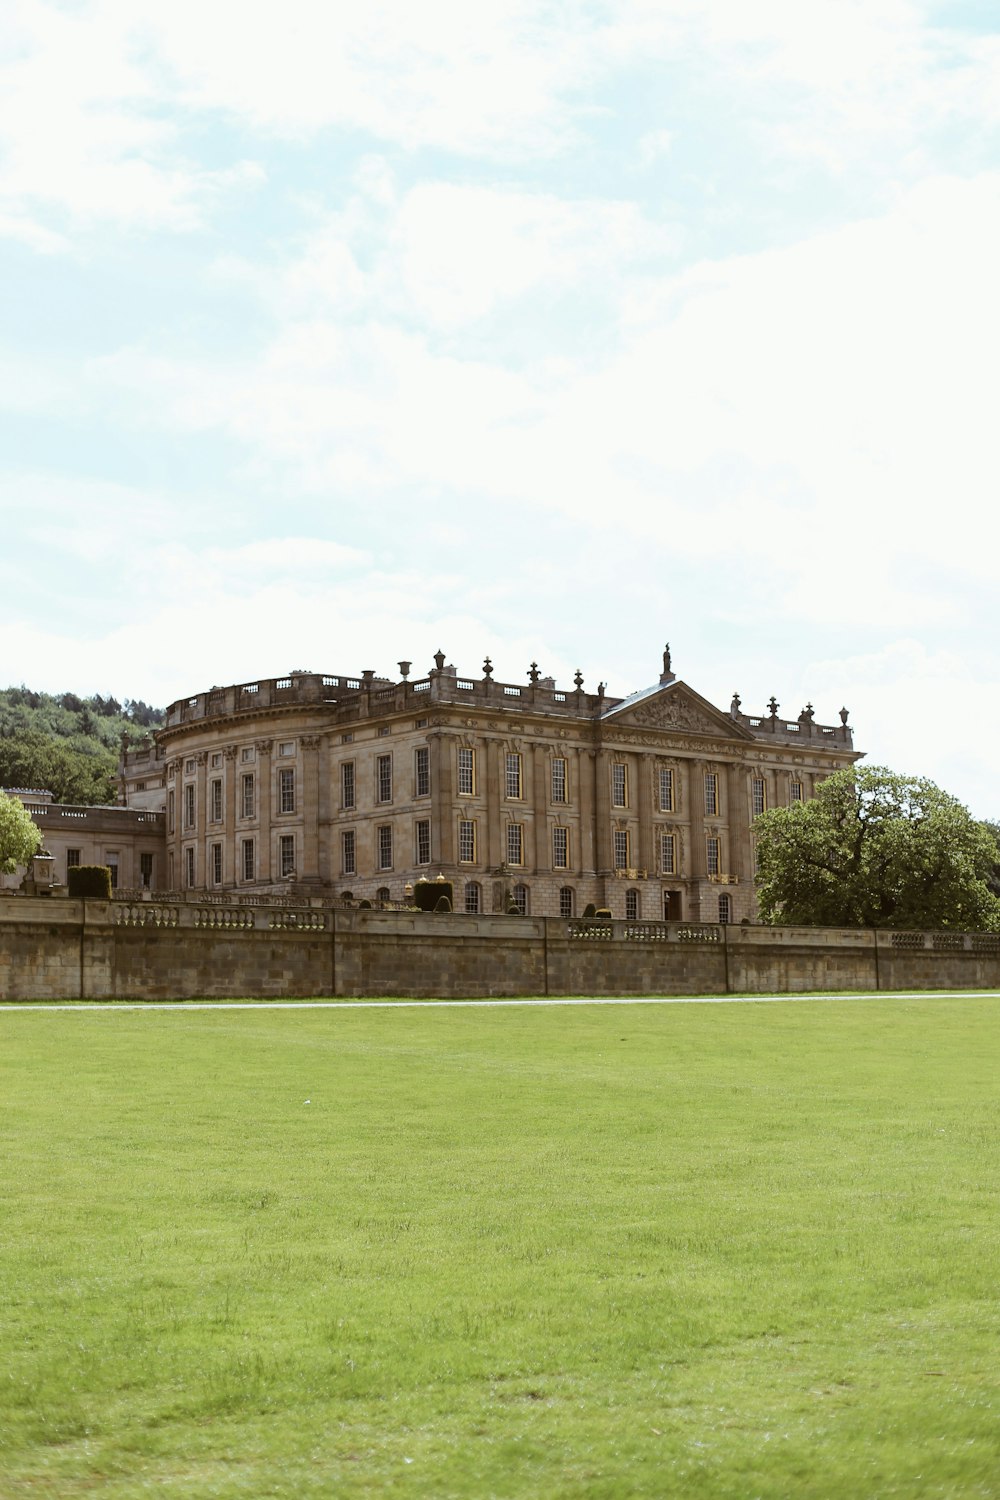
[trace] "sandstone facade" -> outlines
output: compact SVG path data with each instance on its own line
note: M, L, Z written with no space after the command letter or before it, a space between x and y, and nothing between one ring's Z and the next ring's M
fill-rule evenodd
M130 808L164 812L163 866L156 885L185 892L303 894L405 906L414 881L442 876L453 884L458 912L502 913L512 901L524 915L577 917L590 902L628 920L669 919L735 923L756 917L751 821L759 810L810 797L820 779L857 759L845 710L838 725L818 725L808 704L794 720L781 715L775 699L761 716L744 714L738 698L723 712L673 674L667 650L658 683L626 699L585 691L579 672L572 688L561 689L532 665L525 684L499 683L487 659L479 676L463 677L439 652L427 677L412 681L407 661L394 682L367 670L352 678L303 672L199 693L171 705L153 751L125 754L122 765L123 796Z

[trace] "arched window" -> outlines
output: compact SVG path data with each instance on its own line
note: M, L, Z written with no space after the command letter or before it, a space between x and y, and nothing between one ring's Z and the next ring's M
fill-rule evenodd
M340 899L345 902L349 902L354 901L353 892L349 890L346 890L341 893Z
M567 886L561 888L559 892L559 915L563 918L572 918L574 914L575 898L575 893L572 887Z
M519 913L523 915L528 915L528 888L522 884L518 884L513 887L512 894L513 901Z
M464 909L466 913L473 914L479 913L482 909L482 896L480 884L474 880L466 883L464 890Z
M720 894L718 901L718 920L720 924L728 924L732 921L731 898L728 894Z
M640 893L636 890L632 889L627 891L625 897L625 912L626 920L637 920L640 915Z
M388 903L391 899L391 894L389 888L384 886L379 888L376 893L376 900L381 903Z

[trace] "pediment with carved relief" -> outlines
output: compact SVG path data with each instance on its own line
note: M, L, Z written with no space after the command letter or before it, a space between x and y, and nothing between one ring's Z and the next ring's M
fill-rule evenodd
M683 683L672 683L656 693L646 696L631 704L626 702L606 716L604 722L610 726L681 731L703 736L721 737L741 741L752 739L751 735L728 715L719 710Z

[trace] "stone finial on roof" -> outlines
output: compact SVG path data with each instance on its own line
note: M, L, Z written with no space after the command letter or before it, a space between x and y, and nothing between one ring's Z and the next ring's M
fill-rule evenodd
M582 689L584 678L581 670L577 667L573 680L578 691Z
M540 676L540 672L538 666L537 661L532 661L530 665L528 675L529 679L533 684L538 682Z
M768 707L770 716L773 720L778 717L779 702L773 694L769 700Z
M484 659L483 666L483 673L485 678L491 678L493 671L493 665L490 657L488 656Z
M847 726L849 713L848 709L843 706L839 712L842 725Z
M400 660L398 664L401 676L404 681L408 678L411 668L413 662L406 660Z
M741 707L741 698L738 692L734 692L730 707L730 715L735 718L739 714Z
M664 648L663 657L663 666L660 678L660 683L665 684L673 681L676 675L672 673L671 662L671 654L669 642Z
M435 653L434 658L436 668L439 672L444 669L445 661L445 653L440 649Z

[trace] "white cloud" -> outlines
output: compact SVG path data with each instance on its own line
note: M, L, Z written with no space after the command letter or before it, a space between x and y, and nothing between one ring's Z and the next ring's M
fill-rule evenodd
M307 490L351 499L389 484L512 503L645 539L652 553L698 561L709 543L713 558L751 564L768 586L769 607L795 618L829 619L831 605L871 624L954 617L960 601L925 595L921 567L981 580L991 577L992 553L968 543L994 505L999 475L992 434L998 391L991 351L1000 341L1000 297L993 268L1000 250L1000 178L935 182L901 197L891 213L790 247L628 285L631 233L601 248L608 280L619 282L625 315L609 325L604 360L546 362L513 371L487 360L474 339L443 352L428 337L388 322L302 319L286 324L254 364L179 363L128 350L91 366L95 389L140 393L144 419L193 430L221 429ZM556 275L561 261L557 242L550 261L532 251L497 278L471 279L453 295L471 307L505 294L513 308L532 294L531 273ZM433 275L433 234L409 234L412 283ZM440 308L425 286L426 303L448 319L446 277ZM566 252L566 280L586 261Z
M220 169L208 169L186 159L176 120L167 117L147 61L142 59L133 17L115 3L88 3L67 11L35 0L21 0L0 53L0 231L45 252L66 249L67 236L44 221L47 214L67 215L76 227L109 221L120 226L188 230L201 224L204 203L221 192L260 181L260 169L251 162L237 162Z
M915 181L963 131L971 161L987 160L1000 118L1000 40L928 23L925 7L896 0L814 0L808 7L783 0L717 0L709 7L686 0L627 0L575 10L526 0L433 0L416 8L407 0L375 0L362 7L329 6L324 0L288 0L279 12L264 0L171 0L86 0L70 9L44 0L13 0L0 41L0 226L41 250L54 251L64 228L45 216L68 213L79 226L103 222L182 231L202 225L212 199L235 182L245 186L260 169L207 165L191 158L195 129L229 121L256 138L277 137L294 147L332 130L358 132L410 153L429 149L509 163L538 163L597 137L606 115L622 111L637 70L659 69L664 77L663 102L624 144L624 161L647 166L678 143L697 149L693 100L785 163L817 162L832 173Z
M486 155L555 149L566 140L569 120L559 95L579 86L587 70L589 22L522 0L482 0L473 7L450 0L431 0L417 8L403 0L374 0L363 7L331 6L319 0L286 0L280 14L264 0L216 0L209 8L189 0L175 0L169 7L145 5L144 13L162 62L174 71L180 96L188 108L228 112L267 132L302 138L330 125L348 125L412 149L427 145Z
M1000 802L992 748L1000 731L1000 675L994 662L970 662L966 653L934 646L912 637L890 639L873 651L808 664L802 680L825 701L848 703L858 748L866 751L868 763L886 764L900 773L926 776L966 802L976 817L1000 819Z

